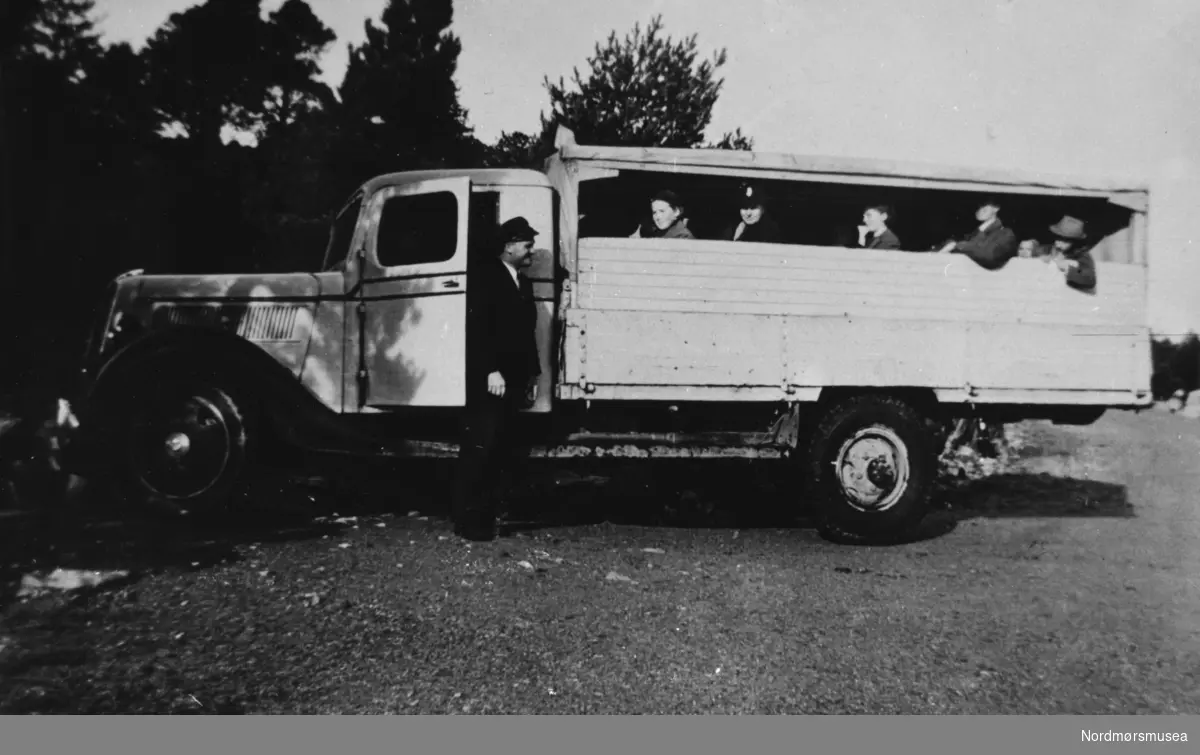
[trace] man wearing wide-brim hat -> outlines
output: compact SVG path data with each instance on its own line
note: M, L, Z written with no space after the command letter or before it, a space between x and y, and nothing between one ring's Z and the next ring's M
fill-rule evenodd
M1054 235L1054 240L1051 255L1053 263L1064 274L1066 283L1076 289L1085 290L1095 289L1096 277L1095 263L1086 245L1087 239L1086 225L1082 220L1069 216L1064 216L1059 222L1049 227L1050 232Z
M451 509L456 533L470 540L487 541L495 538L497 514L516 466L520 465L525 450L515 430L518 413L536 399L537 380L541 371L535 335L537 316L530 283L519 271L531 265L535 237L539 234L519 215L498 227L491 255L484 255L471 270L468 293L467 388L465 419Z

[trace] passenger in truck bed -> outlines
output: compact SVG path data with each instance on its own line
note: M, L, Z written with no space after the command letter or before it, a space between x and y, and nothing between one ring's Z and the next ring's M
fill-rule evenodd
M858 245L868 249L891 250L898 250L902 247L900 241L895 233L888 228L887 223L892 213L890 207L882 204L868 206L863 214L863 224L858 227Z
M938 252L943 253L960 253L968 256L983 268L991 270L1001 268L1017 253L1018 239L1012 230L1004 226L999 217L1001 206L997 198L988 198L978 208L975 216L980 225L970 236L960 241L948 241Z
M1082 291L1092 291L1097 283L1095 263L1086 245L1087 234L1084 222L1071 216L1064 216L1059 222L1049 228L1055 239L1050 252L1051 260L1063 274L1067 285Z
M640 224L630 238L639 238L691 239L695 238L688 226L685 207L678 195L669 190L661 190L651 199L651 225Z
M768 196L759 185L744 182L739 189L738 195L740 220L727 227L721 237L726 240L763 243L780 243L782 239L779 227L768 209Z

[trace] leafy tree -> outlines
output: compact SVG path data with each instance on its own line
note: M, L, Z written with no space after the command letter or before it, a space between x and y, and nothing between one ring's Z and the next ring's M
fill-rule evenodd
M222 128L227 124L248 130L257 123L263 107L263 77L260 73L266 32L261 15L260 0L208 0L204 3L173 14L148 42L144 53L149 68L148 93L165 127L180 124L195 145L210 153L220 149Z
M488 167L507 167L540 168L544 159L550 153L543 138L520 132L503 132L495 144L489 146L483 164Z
M222 128L230 126L263 136L290 126L299 116L333 104L332 92L319 79L319 57L335 39L335 35L318 19L304 0L287 0L264 20L260 0L208 0L171 16L148 43L144 54L149 68L148 92L163 126L181 126L191 141L211 154L220 150Z
M318 79L320 72L319 58L336 39L336 35L318 19L304 0L286 0L280 8L270 14L266 28L267 34L264 89L265 101L258 131L260 137L276 134L294 124L298 119L334 105L335 99L329 87Z
M127 247L124 229L135 226L125 214L142 204L127 189L143 185L134 175L139 161L132 115L137 113L140 66L128 46L103 47L94 28L92 0L42 0L4 8L5 20L15 25L5 28L4 59L0 75L4 101L0 113L0 188L1 259L0 280L6 285L0 303L7 324L2 349L18 367L4 379L19 380L26 369L43 373L29 382L34 391L52 390L53 376L63 377L62 363L78 353L72 340L84 323L83 307L91 305L92 289L113 273ZM35 307L49 289L60 303L56 317L30 319L12 315Z
M740 127L733 132L728 132L723 135L721 139L714 143L705 144L704 148L712 148L719 149L749 151L753 150L753 139L742 134Z
M1200 338L1194 333L1189 333L1182 343L1178 347L1172 359L1171 370L1179 382L1179 387L1190 393L1200 388Z
M90 129L104 131L105 135L97 140L101 143L145 143L155 139L158 124L154 109L145 98L145 87L148 74L146 60L124 42L106 47L88 70L85 90L86 114Z
M1190 332L1181 342L1175 343L1165 338L1151 340L1152 366L1152 392L1156 400L1166 400L1182 389L1187 394L1200 389L1200 336Z
M12 30L16 37L18 55L27 58L35 56L45 62L63 66L69 79L78 80L82 75L83 69L101 53L101 47L92 14L94 10L94 0L39 0L32 3L17 1L15 9L8 12L18 15L14 20L20 23L23 18L25 23L23 28Z
M551 99L550 116L542 115L543 142L551 141L557 123L572 128L581 144L676 147L701 146L724 81L716 75L726 61L725 49L715 52L711 59L699 60L695 34L678 42L662 34L661 16L654 17L643 33L639 25L621 41L611 32L603 47L598 43L588 63L590 70L586 78L576 68L573 73L573 89L569 89L561 77L556 85L547 77L544 82ZM715 146L730 149L747 149L752 142L738 131L724 136Z
M8 65L10 53L21 45L30 31L33 23L39 12L42 4L41 0L7 0L0 4L0 65Z
M366 40L362 45L350 47L350 59L340 91L342 104L339 110L339 160L348 170L347 181L354 183L378 172L423 167L434 167L465 161L476 145L458 98L458 88L454 80L461 43L448 29L453 19L452 0L389 0L382 14L380 27L369 20L365 23Z

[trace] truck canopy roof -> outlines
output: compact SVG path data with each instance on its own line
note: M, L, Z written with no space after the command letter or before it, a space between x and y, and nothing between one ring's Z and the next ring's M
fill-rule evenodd
M465 177L469 178L474 186L532 186L551 187L550 182L544 174L535 170L511 168L480 168L478 169L449 169L397 172L376 176L363 184L362 189L368 195L383 187L405 185L430 180L446 178Z
M600 168L731 175L763 179L860 183L983 192L1050 194L1056 195L1105 197L1117 204L1139 211L1145 211L1150 187L1145 182L1128 179L1054 175L1037 171L1020 171L887 160L711 149L657 148L590 146L576 144L571 130L560 126L556 141L559 158L565 161L587 161Z

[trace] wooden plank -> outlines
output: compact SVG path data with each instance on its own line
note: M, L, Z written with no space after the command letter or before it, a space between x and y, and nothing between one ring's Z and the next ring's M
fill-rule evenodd
M1035 271L1047 264L1039 260L1013 259L1003 269L991 271L980 268L963 255L888 251L802 245L745 243L704 240L672 241L649 239L615 239L587 238L579 241L580 268L589 263L600 264L616 262L674 265L689 268L710 264L729 271L740 270L794 268L838 272L869 273L885 270L897 273L954 276L986 282L1005 279L1017 271ZM1118 283L1137 283L1145 279L1145 271L1141 266L1114 262L1100 262L1097 269L1104 272L1103 280Z
M1136 266L1099 262L1100 285L1093 295L1067 288L1057 271L1037 260L1014 260L1002 270L988 271L961 257L911 255L912 265L895 261L905 256L870 250L845 250L833 255L825 248L751 244L754 252L748 256L715 253L721 243L703 242L711 248L666 249L663 242L640 242L607 239L593 247L585 244L577 303L587 308L659 311L702 311L748 314L879 317L907 319L967 319L979 322L1056 323L1067 325L1125 325L1139 329L1145 322L1145 274Z
M594 290L581 293L579 305L590 311L628 311L769 316L780 315L803 317L844 319L858 322L888 320L924 321L941 319L986 322L995 320L1000 313L973 309L930 306L924 307L897 307L885 308L869 304L856 306L846 304L794 303L774 301L740 302L721 302L718 308L710 298L699 297L678 300L622 299L596 296ZM1130 323L1127 317L1107 317L1096 314L1080 313L1071 317L1049 314L1030 309L1010 318L1013 323L1022 324L1077 326L1106 326L1115 331L1134 332L1141 327Z
M919 269L903 264L857 264L848 259L845 264L815 261L810 264L786 264L781 260L768 264L734 264L711 257L683 262L663 259L656 255L634 260L622 255L584 257L580 269L581 276L603 273L673 278L682 274L692 277L739 281L779 279L790 280L827 280L856 281L865 276L875 276L885 272L891 280L922 283L935 278L947 283L972 286L979 289L1010 289L1017 277L1037 277L1040 271L1048 269L1048 262L1015 260L1011 264L1022 274L1014 275L996 270L985 276L971 275L971 271L960 266L945 267L950 258L941 255L942 265L932 269ZM1144 277L1115 274L1105 277L1106 286L1116 290L1132 290L1137 288ZM1118 274L1129 266L1119 265Z
M995 388L1120 391L1142 388L1138 360L1143 359L1145 334L1096 329L952 321L932 322L855 321L836 318L772 317L718 313L679 313L624 311L589 311L584 335L566 339L566 364L581 360L581 345L586 341L587 364L567 374L585 376L588 383L623 386L650 385L776 386L897 385L949 388L967 385Z
M879 306L926 306L930 304L967 303L976 308L1007 307L1021 309L1036 306L1049 312L1056 311L1071 314L1089 309L1080 305L1091 305L1090 311L1121 312L1136 316L1140 299L1135 292L1107 292L1089 300L1073 291L1060 291L1061 280L1050 281L1055 289L1045 285L1014 290L1002 288L961 288L942 285L937 282L900 286L874 276L855 281L771 278L752 280L725 279L714 277L625 275L605 272L592 275L585 282L585 292L599 298L645 298L653 301L662 298L703 298L718 301L758 301L769 296L771 301L829 303L870 301Z

